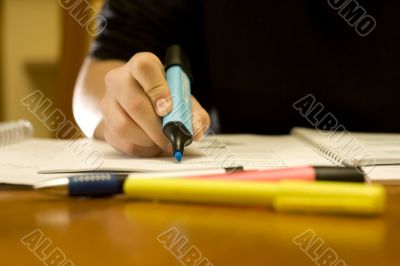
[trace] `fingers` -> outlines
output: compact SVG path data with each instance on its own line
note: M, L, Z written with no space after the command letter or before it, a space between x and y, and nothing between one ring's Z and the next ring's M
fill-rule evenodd
M162 63L156 56L150 53L138 53L128 63L107 73L105 78L106 92L101 103L101 110L103 115L103 119L96 130L96 136L103 138L118 150L128 154L148 157L157 155L163 150L169 152L173 151L171 145L162 130L162 125L161 116L164 116L172 110L172 102ZM210 118L208 114L200 105L195 98L192 98L193 106L192 104L194 140L200 140L210 125Z
M124 67L110 71L107 75L106 79L107 87L107 94L111 95L111 97L115 99L126 113L145 133L153 142L163 149L167 151L168 140L162 131L162 126L160 117L156 113L148 97L140 85Z
M159 155L162 151L159 147L155 146L149 147L143 147L139 145L133 144L113 134L114 133L109 130L109 127L105 127L104 136L106 141L110 144L116 149L126 154L130 155L134 155L142 157L153 157Z
M112 134L120 139L123 139L130 143L145 147L151 147L155 146L155 144L142 129L138 126L136 122L132 120L126 112L122 108L115 99L109 97L105 97L102 102L101 107L104 115L103 119Z
M206 111L194 97L192 97L192 106L193 126L194 135L193 137L195 141L200 141L203 137L205 132L209 129L211 122L210 116L209 115Z
M150 99L154 108L159 116L165 116L171 111L172 107L172 102L169 91L167 82L165 76L164 67L158 57L151 53L139 53L132 57L132 58L126 66L131 74L140 85L144 91Z

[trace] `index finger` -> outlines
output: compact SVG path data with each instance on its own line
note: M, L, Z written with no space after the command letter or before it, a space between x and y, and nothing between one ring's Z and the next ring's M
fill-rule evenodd
M127 65L132 76L138 82L150 99L156 112L160 116L164 116L168 114L172 109L172 101L169 90L167 80L166 82L164 67L163 65L157 56L151 53L145 52L141 53L138 53L134 55Z

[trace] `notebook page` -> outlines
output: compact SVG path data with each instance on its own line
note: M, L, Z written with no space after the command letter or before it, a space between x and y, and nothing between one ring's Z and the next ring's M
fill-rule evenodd
M95 171L119 171L142 172L157 172L180 171L212 169L217 169L242 166L246 169L258 169L307 165L332 165L330 162L316 153L309 147L293 136L268 136L246 135L218 135L209 137L202 141L191 145L185 150L185 155L182 162L177 163L171 155L165 154L156 158L141 158L125 155L115 150L106 143L99 141L83 139L74 143L77 147L86 143L85 147L90 147L89 150L94 150L99 151L99 160L78 158L74 153L72 148L64 149L49 162L41 167L39 173L57 173L72 172Z
M294 128L292 131L292 135L297 136L313 146L318 151L325 156L338 164L341 164L353 166L360 166L394 164L400 164L400 134L372 133L360 133L340 132L336 133L328 131L324 131L302 128Z
M50 139L36 139L32 138L21 142L3 147L0 150L0 183L13 184L23 184L30 185L38 181L50 178L59 177L59 175L41 175L37 173L40 166L51 161L58 152L64 148L66 141L62 141Z
M399 185L400 183L400 165L383 165L381 166L374 166L362 167L363 169L367 174L367 176L370 182L374 183L378 183L388 185Z

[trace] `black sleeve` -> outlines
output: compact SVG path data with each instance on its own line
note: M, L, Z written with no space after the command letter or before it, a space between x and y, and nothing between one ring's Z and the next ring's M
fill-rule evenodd
M91 56L98 59L117 59L128 61L135 53L142 52L151 52L155 54L163 61L168 47L173 44L180 44L188 56L190 63L194 80L192 88L192 94L195 95L205 108L209 108L212 104L212 98L210 88L208 85L207 60L207 52L203 35L202 13L203 11L201 1L195 0L107 0L102 10L101 14L105 19L106 23L106 27L93 42L90 51Z
M100 59L120 59L126 61L130 59L135 53L144 51L153 53L157 55L162 59L168 46L176 43L181 45L189 53L193 51L199 42L200 19L199 14L200 10L197 5L197 1L189 0L107 0L102 10L101 14L105 19L106 26L92 44L90 56Z

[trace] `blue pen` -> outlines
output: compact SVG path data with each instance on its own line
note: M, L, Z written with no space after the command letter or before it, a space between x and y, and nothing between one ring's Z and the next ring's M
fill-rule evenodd
M49 194L66 196L77 197L105 197L123 193L123 184L128 175L126 174L98 173L90 173L86 174L73 176L46 180L38 183L34 185L34 189Z
M165 68L166 76L173 104L172 112L163 118L163 131L172 144L173 150L173 155L178 162L181 162L184 152L184 147L190 145L193 139L192 118L191 84L191 73L188 59L179 45L173 45L168 48L165 61Z

